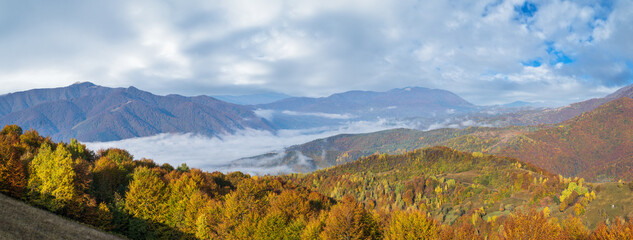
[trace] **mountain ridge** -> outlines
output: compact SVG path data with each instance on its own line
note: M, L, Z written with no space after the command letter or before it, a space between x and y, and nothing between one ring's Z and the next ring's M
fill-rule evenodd
M108 141L134 137L149 136L162 133L192 132L212 136L220 134L232 133L238 130L250 128L274 131L274 127L268 121L257 116L250 108L221 101L208 96L186 97L174 94L161 96L140 90L134 87L124 88L108 88L85 82L64 87L48 89L39 89L7 94L0 96L0 124L17 124L25 128L40 129L40 132L53 138L68 141L70 137L85 141Z

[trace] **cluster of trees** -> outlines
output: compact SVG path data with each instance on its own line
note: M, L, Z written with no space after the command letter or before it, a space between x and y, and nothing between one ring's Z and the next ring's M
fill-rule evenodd
M525 192L531 194L525 200L534 204L554 201L567 184L559 181L558 177L528 164L521 163L511 159L478 153L471 154L457 151L444 147L434 147L409 152L405 154L392 155L380 154L362 158L354 162L304 175L290 175L285 177L302 185L311 187L336 199L348 195L365 204L367 208L386 211L399 210L424 210L445 223L451 223L461 216L467 214L473 209L483 208L486 213L498 211L500 205L508 201L514 193Z
M306 175L266 176L251 176L237 172L226 174L218 172L208 173L182 165L175 168L167 164L159 165L148 159L135 160L131 154L121 149L101 150L95 153L76 141L56 143L32 130L25 132L11 124L0 131L0 192L79 221L135 239L437 239L514 239L521 235L550 240L553 235L559 239L614 239L632 236L633 225L629 222L615 221L609 226L603 224L591 233L575 216L560 221L550 216L549 209L514 210L498 217L485 218L485 214L513 192L528 191L533 193L534 202L563 193L563 200L574 198L574 203L582 201L578 194L590 189L575 180L556 181L557 177L513 160L485 155L463 153L446 148L431 148L394 156L376 155L337 167ZM450 221L445 220L454 212L460 212Z

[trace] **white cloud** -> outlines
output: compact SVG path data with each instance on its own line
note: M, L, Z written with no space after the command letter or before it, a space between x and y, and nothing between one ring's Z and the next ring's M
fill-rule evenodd
M355 116L348 114L335 114L331 113L313 112L301 112L285 110L280 113L293 116L312 116L325 118L336 119L350 119L355 118Z
M160 94L177 93L187 95L212 94L234 94L243 91L272 90L294 95L321 96L349 90L384 90L409 86L420 86L450 90L478 104L519 100L532 101L536 99L522 99L529 91L542 100L560 103L600 96L596 88L621 86L633 82L633 51L632 2L625 0L597 3L589 1L533 1L538 10L525 21L517 19L517 8L525 4L523 0L501 1L369 1L353 0L295 1L282 0L262 1L234 0L173 2L139 1L114 1L98 3L75 2L63 5L46 2L31 6L19 1L0 3L0 56L6 56L0 60L0 93L37 87L61 86L79 80L110 86L127 86L131 85ZM536 78L533 71L522 64L531 61L539 61L548 68ZM558 63L550 47L574 60L571 64ZM24 86L13 86L9 77L15 74L26 80ZM547 95L554 91L560 91L558 95Z

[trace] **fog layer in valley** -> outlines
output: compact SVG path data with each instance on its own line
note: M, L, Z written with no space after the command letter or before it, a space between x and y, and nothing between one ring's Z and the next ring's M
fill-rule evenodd
M95 150L110 148L124 148L134 155L135 159L146 158L152 159L159 164L168 163L175 167L185 162L188 166L208 171L220 171L224 172L237 171L242 171L252 174L272 174L290 171L283 167L262 169L254 168L248 168L232 169L228 167L229 163L234 160L280 150L291 145L300 144L316 139L346 133L364 133L402 127L411 127L402 122L391 122L382 120L372 122L364 121L350 122L342 126L334 128L319 128L296 130L280 130L275 134L267 131L253 130L244 130L232 135L226 135L218 137L210 137L192 134L161 134L149 137L135 138L109 142L91 142L85 143L90 149Z

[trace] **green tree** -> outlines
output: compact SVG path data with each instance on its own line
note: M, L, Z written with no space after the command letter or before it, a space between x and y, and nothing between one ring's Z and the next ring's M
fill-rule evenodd
M205 206L208 200L208 196L201 191L201 188L204 184L204 174L199 170L195 169L182 174L179 178L174 180L169 183L169 193L167 201L166 223L170 226L176 227L188 233L195 233L196 229L196 222L200 213L201 208Z
M99 202L111 202L115 199L115 194L123 195L128 184L128 174L129 172L127 168L118 166L114 161L106 157L101 157L96 161L92 170L93 180L92 184L93 188L93 194Z
M70 152L72 155L73 159L81 159L93 162L95 157L94 153L88 149L87 148L85 144L83 144L79 143L76 139L71 139L71 143L67 144L67 148Z

